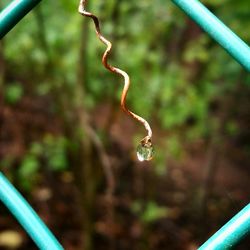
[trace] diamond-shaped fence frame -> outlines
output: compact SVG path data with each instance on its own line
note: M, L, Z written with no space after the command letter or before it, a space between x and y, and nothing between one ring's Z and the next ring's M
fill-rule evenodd
M250 47L243 41L231 30L224 24L201 3L197 0L171 0L200 26L203 30L222 46L227 52L249 72L250 72ZM0 171L0 199L24 228L40 249L61 250L63 248L50 231L31 207L28 203L6 178ZM199 250L225 250L233 247L243 238L250 233L250 204L248 204L199 248ZM28 13L42 0L14 0L4 9L0 13L0 40Z

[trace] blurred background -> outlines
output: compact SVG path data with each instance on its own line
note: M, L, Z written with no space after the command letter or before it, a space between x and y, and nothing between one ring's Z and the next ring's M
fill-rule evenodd
M194 250L249 202L250 126L250 75L216 43L170 1L162 0L128 0L88 1L88 9L99 17L103 34L114 43L110 63L128 71L132 82L128 97L128 107L148 120L152 126L155 157L151 162L137 162L136 147L146 132L142 126L122 112L119 102L124 80L104 69L101 63L101 57L106 47L97 39L92 21L78 14L78 1L44 1L17 25L0 43L0 168L31 204L67 250L94 249L133 249L137 250L160 249ZM250 45L250 21L249 0L225 1L203 0L206 5L244 40ZM30 238L2 204L0 210L0 249L37 249ZM236 249L249 249L249 239L244 239ZM11 1L1 0L1 9Z

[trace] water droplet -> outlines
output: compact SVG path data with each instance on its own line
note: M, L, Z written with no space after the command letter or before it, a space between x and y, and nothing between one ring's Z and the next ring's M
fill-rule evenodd
M151 142L146 142L148 143L142 142L138 145L137 150L137 157L139 161L148 161L152 159L154 154L154 149Z

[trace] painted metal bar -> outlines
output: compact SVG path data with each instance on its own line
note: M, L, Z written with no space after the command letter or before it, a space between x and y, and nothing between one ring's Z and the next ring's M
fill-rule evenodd
M248 71L250 72L250 49L248 45L243 41L224 24L213 14L201 3L197 0L171 0L179 7L216 41L237 61Z
M42 0L13 0L7 7L1 11L0 16L0 39L2 39L18 22Z
M237 214L227 223L210 238L198 249L200 250L223 250L230 249L234 246L242 239L249 234L250 234L250 204L249 204L245 207Z
M51 232L42 221L31 207L18 191L12 185L0 171L0 199L5 205L9 210L16 218L37 245L39 249L46 250L50 249L51 250L63 250L63 248Z

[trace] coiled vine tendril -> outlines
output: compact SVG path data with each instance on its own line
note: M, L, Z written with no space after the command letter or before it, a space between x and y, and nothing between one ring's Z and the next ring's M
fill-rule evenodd
M112 43L104 37L101 33L100 28L99 21L97 17L91 13L85 10L85 8L87 0L80 0L80 2L78 10L80 14L84 16L89 17L94 21L96 33L101 42L103 42L107 47L102 57L102 62L106 69L107 69L112 72L122 76L124 79L124 85L121 97L121 106L125 113L126 113L136 120L143 124L147 132L147 136L143 138L140 142L139 146L137 148L137 155L139 160L142 161L147 160L151 160L153 156L152 137L152 131L148 122L143 118L129 110L126 105L126 100L127 94L130 84L130 79L128 74L124 71L116 67L112 66L108 63L108 57L111 51L112 47Z

